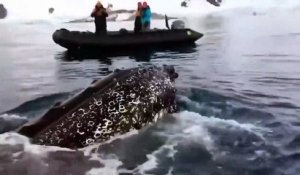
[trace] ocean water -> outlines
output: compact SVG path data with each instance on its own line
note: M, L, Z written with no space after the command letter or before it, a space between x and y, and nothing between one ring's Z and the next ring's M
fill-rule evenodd
M300 53L299 49L300 39L299 9L294 5L293 8L277 10L254 10L250 8L243 8L215 13L197 17L184 17L187 26L204 34L204 37L198 40L195 47L122 56L99 57L95 56L71 56L53 42L51 36L56 29L65 27L71 30L94 30L93 24L70 24L45 20L6 21L0 23L0 132L0 174L11 175L61 175L65 174L82 175L152 174L160 175L300 175ZM30 144L28 139L13 132L17 128L26 122L40 116L55 103L66 99L87 86L94 80L103 78L116 68L134 67L140 64L174 65L179 77L176 84L178 90L177 99L181 112L167 116L156 124L137 132L129 133L104 144L100 144L78 150L71 150L55 147L49 147ZM125 27L129 29L133 27L133 22L115 22L107 24L110 31ZM164 28L164 21L153 21L153 27Z

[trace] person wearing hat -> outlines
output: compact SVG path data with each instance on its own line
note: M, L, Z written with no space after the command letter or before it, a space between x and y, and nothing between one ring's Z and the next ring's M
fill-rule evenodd
M143 2L142 7L143 8L142 13L142 20L143 30L150 30L151 14L151 10L148 4L146 3L148 2Z
M138 6L137 8L135 17L134 30L135 33L140 32L142 29L142 21L141 17L142 13L142 3L140 2L138 2L137 6Z
M91 12L91 17L94 17L95 19L95 24L96 32L94 33L99 34L106 34L107 32L107 26L106 22L107 23L106 19L108 16L108 15L105 8L103 6L100 1L98 1L94 8L92 14Z

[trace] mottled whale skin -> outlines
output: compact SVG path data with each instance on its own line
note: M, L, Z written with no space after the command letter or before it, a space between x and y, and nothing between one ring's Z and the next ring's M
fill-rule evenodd
M25 125L18 129L19 133L30 137L32 142L36 144L65 147L74 149L88 146L95 143L100 143L108 140L115 135L120 135L128 132L132 130L137 130L154 122L167 113L176 112L177 108L175 99L176 89L174 85L174 81L178 76L173 67L164 65L163 67L151 66L140 67L124 70L117 70L105 79L94 82L87 89L76 95L71 99L63 103L58 103L37 121Z

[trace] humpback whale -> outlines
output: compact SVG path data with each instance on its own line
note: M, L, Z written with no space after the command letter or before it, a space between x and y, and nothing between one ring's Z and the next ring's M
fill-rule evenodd
M117 69L110 75L103 79L92 82L90 86L73 97L62 103L57 103L39 119L18 128L17 132L30 138L31 142L35 144L64 147L74 149L85 147L95 143L100 143L109 140L112 136L124 134L132 130L138 130L155 122L164 115L168 113L176 112L177 108L175 99L176 89L174 84L175 80L178 76L173 66L164 65L162 66L154 66L152 65L121 70Z

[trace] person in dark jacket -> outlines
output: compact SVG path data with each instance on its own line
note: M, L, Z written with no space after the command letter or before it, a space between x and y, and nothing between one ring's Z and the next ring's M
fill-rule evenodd
M138 5L135 17L134 30L135 33L140 32L142 29L142 21L141 17L142 13L142 3L140 2L138 2Z
M107 32L106 17L107 19L108 15L105 8L103 6L100 1L98 1L92 13L91 12L91 17L93 17L95 18L95 22L96 34L106 34Z
M151 17L152 13L151 15L151 10L148 4L146 3L148 2L143 2L142 18L143 30L150 30Z

